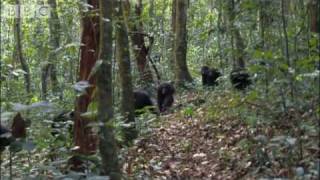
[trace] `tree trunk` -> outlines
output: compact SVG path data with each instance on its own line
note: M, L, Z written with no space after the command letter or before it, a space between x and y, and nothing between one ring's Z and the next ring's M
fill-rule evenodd
M176 71L175 70L175 57L174 59L175 53L175 40L176 24L176 0L172 0L172 4L171 19L171 29L172 27L171 36L171 40L170 38L171 46L171 58L170 56L169 61L171 68L172 72Z
M149 23L149 28L151 28L151 32L154 27L153 25L154 25L156 20L155 18L154 5L155 7L154 0L149 0L149 20L150 18Z
M122 115L125 119L125 123L135 123L134 116L134 108L133 101L134 103L133 89L131 75L130 53L129 50L129 43L127 30L125 25L123 17L122 2L118 4L117 8L118 10L116 13L117 22L115 26L116 28L116 58L118 62L119 70L121 85L121 109ZM137 132L134 125L125 129L124 133L125 135L125 140L127 143L131 143L131 141L137 137Z
M48 0L48 4L49 2L51 9L50 13L51 11L49 22L49 31L50 35L49 39L50 43L50 51L48 59L48 63L45 64L42 69L42 97L45 101L46 100L47 94L47 79L50 74L51 85L52 87L52 93L57 96L59 89L56 68L55 69L55 64L57 61L56 49L58 49L60 45L59 46L60 36L60 23L56 7L56 0ZM61 94L60 92L60 96L61 98Z
M232 46L235 45L235 50L233 47L233 54L235 58L233 65L233 69L241 68L245 68L245 63L244 58L245 54L244 52L245 46L239 30L238 29L234 24L236 13L235 14L235 9L234 0L231 0L227 2L227 13L229 20L229 29L231 33L231 38L235 39L233 40L232 41Z
M60 90L59 87L57 76L56 68L55 65L57 61L57 57L56 50L57 49L60 47L60 23L57 11L56 4L56 0L48 0L48 2L50 5L52 9L51 10L51 18L49 22L50 42L51 50L49 55L50 69L50 76L52 87L52 91L54 95L57 95L58 91Z
M174 53L175 62L176 68L175 66L176 80L178 85L182 85L186 82L192 82L192 78L188 70L186 58L187 52L187 29L186 25L187 21L187 4L186 0L176 0L176 10L175 37L174 44L175 48Z
M314 32L319 33L320 31L320 12L319 14L320 9L320 5L319 0L310 0L309 5L308 3L309 8L310 20L311 23L310 28L312 32Z
M227 60L224 62L223 61L223 57L222 44L221 39L222 41L222 22L223 24L222 19L223 14L222 9L222 3L220 0L218 3L217 1L218 10L218 14L217 25L216 25L218 30L217 37L218 54L220 61L220 67L223 74L224 72L226 63L227 65L228 63L228 58L224 58Z
M284 43L285 45L284 50L288 68L288 72L290 67L291 69L291 63L289 51L289 39L288 35L287 28L286 14L288 14L288 7L289 5L287 1L285 0L281 0L281 12L282 26L284 38ZM294 81L291 73L287 72L286 73L286 74L289 80L290 91L290 95L292 101L294 97Z
M79 81L87 81L93 86L94 86L96 82L94 77L89 77L91 71L97 60L98 55L99 35L99 17L91 14L87 13L82 15L82 24L83 30L81 39L81 43L83 44L80 48L81 53L80 56L80 72ZM76 100L75 114L74 131L74 135L75 145L79 147L78 152L84 154L91 154L96 151L97 139L96 135L93 134L91 129L88 125L90 121L84 117L81 117L80 114L86 112L88 106L91 101L92 91L93 93L93 87L87 89L86 93L80 96ZM88 2L92 7L91 11L97 10L98 6L98 0L89 0Z
M124 14L126 19L126 23L129 30L130 40L131 38L132 43L134 56L137 63L138 71L140 75L140 83L145 87L149 87L153 83L153 79L152 72L149 65L148 60L149 47L147 47L145 43L145 39L144 39L146 35L143 30L143 24L141 18L142 8L142 2L143 1L139 0L138 1L135 7L135 16L136 18L134 20L130 19L129 21L130 13L130 4L128 0L126 0L123 7L124 7Z
M260 46L260 50L264 52L268 50L268 47L266 43L266 30L270 24L271 23L272 15L270 14L268 14L268 8L270 8L270 1L260 1L259 4L259 25L261 42ZM269 89L269 73L268 68L265 68L264 74L265 88L265 97L268 97ZM266 60L264 56L262 58L263 63L264 62L267 61Z
M112 22L112 13L114 0L100 0L100 43L99 58L102 62L102 63L98 70L97 75L97 90L98 112L98 119L101 124L100 129L99 147L102 159L102 170L104 175L110 176L110 179L121 179L120 167L119 165L117 153L117 145L115 140L114 131L111 121L113 117L113 111L112 80L112 29L113 31Z
M31 81L29 68L27 63L23 56L22 38L21 35L21 17L20 0L16 0L15 2L17 6L17 14L15 19L13 20L15 21L14 26L14 37L16 44L15 49L16 59L17 57L20 63L21 63L21 67L24 72L25 72L24 76L25 84L25 89L27 94L30 95L31 89Z
M47 81L48 83L47 79L49 72L49 66L47 63L42 65L44 66L41 69L41 96L42 100L47 100L47 84L48 86Z

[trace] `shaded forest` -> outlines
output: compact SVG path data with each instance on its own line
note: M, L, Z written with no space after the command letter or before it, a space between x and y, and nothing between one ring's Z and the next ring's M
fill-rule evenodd
M203 179L319 179L320 169L320 2L316 0L83 0L79 1L45 0L2 0L1 4L0 47L1 112L0 127L0 179Z

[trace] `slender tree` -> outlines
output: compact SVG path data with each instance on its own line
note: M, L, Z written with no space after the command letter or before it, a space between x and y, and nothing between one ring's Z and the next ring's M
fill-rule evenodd
M259 1L259 26L261 42L260 48L261 46L261 51L266 51L268 50L268 46L266 37L266 33L268 33L268 27L270 26L271 22L272 15L269 12L268 14L268 9L270 9L271 1ZM269 78L270 74L269 73L268 68L265 68L264 74L265 86L265 95L267 98L269 91ZM266 60L264 56L262 58L263 63L264 62L267 61Z
M132 47L135 60L137 64L138 71L140 76L140 83L144 85L144 87L148 88L153 82L153 78L151 69L148 60L149 48L146 44L145 39L145 37L150 37L149 35L144 32L143 24L142 19L141 17L143 8L142 1L143 0L138 0L135 5L135 11L134 16L130 11L130 4L129 0L125 0L124 7L125 22L126 22L133 48Z
M227 23L229 23L228 27L231 34L231 42L233 49L233 67L234 69L241 68L241 69L245 68L245 59L244 61L245 54L245 50L244 52L245 46L242 37L241 37L239 29L234 25L235 18L236 18L235 2L234 0L230 0L226 2L227 4L227 14L229 22Z
M288 68L288 69L292 67L291 58L290 59L289 48L289 40L287 28L287 23L286 14L288 13L289 5L290 2L286 0L281 0L281 14L282 26L284 42L285 47L284 48L284 53L286 61ZM290 93L291 100L293 100L294 96L294 81L292 76L290 72L289 74L287 71L286 75L288 78L289 79Z
M129 44L128 35L123 16L123 2L118 2L116 7L117 7L115 12L116 22L116 60L118 61L120 78L121 84L121 111L126 123L135 123L134 116L134 109L133 102L134 102L132 81L131 76L131 68L130 59ZM138 136L134 126L131 126L127 128L126 127L124 132L125 136L125 139L128 143Z
M93 134L91 129L88 125L90 121L84 117L79 115L87 111L87 108L92 99L93 88L96 82L95 78L92 76L90 76L91 71L95 64L97 60L98 56L99 34L99 17L95 13L98 8L98 0L89 0L88 2L91 6L90 10L82 15L82 25L83 29L81 37L81 43L83 44L80 48L80 60L79 81L88 81L92 87L87 88L86 93L83 94L76 99L75 115L74 126L74 137L75 145L79 147L78 152L84 154L90 154L95 152L97 143L97 137Z
M55 64L57 62L57 58L56 49L58 49L60 45L60 24L59 17L57 11L57 7L56 0L47 0L50 5L51 9L50 14L49 25L49 29L50 37L49 35L50 47L50 51L48 59L48 61L42 68L42 77L41 75L42 83L42 97L45 101L47 94L47 79L49 75L50 77L52 87L52 91L56 96L59 90L59 86L56 69Z
M187 22L187 1L185 0L176 0L176 16L175 29L174 48L175 67L176 79L177 84L182 85L186 82L191 82L192 78L188 70L186 55L187 55L187 26L186 28Z
M121 179L120 169L119 166L117 152L117 145L115 140L114 131L111 121L113 117L113 113L112 78L112 30L113 32L112 22L113 18L112 17L113 6L116 1L112 0L99 0L100 8L100 41L99 60L102 62L97 72L97 90L98 112L98 119L101 123L100 130L99 147L102 160L103 167L102 168L103 174L110 176L110 178L114 180Z
M310 29L312 32L316 32L319 33L320 31L320 12L319 14L320 8L320 4L319 0L310 0L308 5L309 7L310 21L311 25L310 23Z
M21 32L21 15L20 0L16 0L15 2L17 6L16 13L16 17L14 20L14 31L15 47L15 57L17 58L21 65L22 70L26 73L24 73L25 87L26 93L29 95L31 91L31 80L29 67L23 55L22 39Z
M174 56L175 44L175 40L176 24L176 0L172 0L171 9L171 35L170 33L171 37L170 42L171 48L172 50L170 54L171 54L171 58L169 60L169 64L170 62L172 72L174 72L175 68L175 60Z

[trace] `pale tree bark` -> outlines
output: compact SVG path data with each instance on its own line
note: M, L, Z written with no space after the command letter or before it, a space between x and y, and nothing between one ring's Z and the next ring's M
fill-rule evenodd
M21 17L20 0L16 0L15 2L17 6L17 11L16 17L14 20L14 38L16 43L15 48L15 55L21 65L21 69L26 73L24 73L25 89L27 94L30 95L31 89L31 80L29 67L23 55L22 39L21 28Z
M289 39L287 29L287 22L286 15L288 14L290 2L287 0L281 0L281 12L282 28L283 32L284 42L285 47L284 48L284 52L288 68L288 69L292 67L291 58L290 59L289 48ZM286 72L286 74L289 80L290 91L290 95L292 101L294 97L294 80L292 74L288 72Z
M272 22L272 14L268 13L272 1L270 0L266 0L268 1L259 1L259 26L261 42L260 46L260 50L264 52L267 51L268 51L269 47L267 43L267 41L266 37L268 37L268 28ZM268 67L267 69L266 67L264 71L265 89L265 95L267 98L269 91L269 83L270 75ZM262 58L263 63L265 63L266 60L264 56Z
M125 119L125 123L135 123L134 114L134 106L133 101L134 103L133 88L131 74L130 54L129 49L129 43L127 30L124 22L123 9L123 2L118 2L116 7L117 7L115 12L116 22L115 29L116 27L116 59L118 63L119 69L120 78L121 86L121 109L122 115ZM134 125L127 128L124 128L125 142L129 144L137 137L137 132Z
M57 7L56 0L47 0L50 5L51 9L49 23L49 31L50 35L49 39L50 47L50 51L48 59L48 62L43 66L42 71L42 98L45 100L47 96L47 80L48 76L50 76L52 92L54 95L58 95L59 90L60 91L58 79L55 65L57 61L57 58L56 49L58 49L60 45L60 23L57 11ZM61 98L61 93L60 96Z
M154 0L149 0L149 7L150 5L149 10L149 20L150 18L149 25L149 29L150 27L152 31L153 27L153 26L155 22L155 18L154 15L155 17L154 8Z
M239 30L234 24L235 19L236 15L235 8L235 4L234 0L230 0L228 1L227 2L227 14L229 21L229 30L231 33L231 38L233 50L233 69L239 69L237 68L244 69L245 67L245 60L244 62L245 51L244 53L245 46Z
M144 34L143 23L141 17L143 8L142 4L142 0L138 0L135 6L135 13L134 15L130 13L130 4L129 0L125 0L124 5L124 9L123 9L125 17L125 22L126 22L133 48L133 52L135 60L136 61L140 79L140 83L145 87L148 89L153 82L154 82L151 69L148 61L149 47L148 48L145 41L145 37L149 37L145 32Z
M172 0L172 3L171 8L172 6L171 13L171 40L170 38L171 46L171 58L169 58L169 62L171 67L172 72L174 72L175 68L175 60L174 56L175 46L175 40L176 24L176 0Z
M113 117L113 107L112 84L112 33L113 29L112 24L112 17L113 5L118 1L112 0L99 0L100 12L100 41L99 58L102 62L97 73L97 90L98 112L98 120L101 124L100 127L99 144L99 148L102 160L102 171L104 175L108 175L112 179L121 179L121 173L119 164L118 159L118 153L116 141L115 142L114 128L112 125L111 121Z
M174 50L175 66L176 81L178 85L182 85L186 83L187 82L192 82L192 78L188 70L187 63L186 54L187 56L187 25L186 27L187 19L187 1L185 0L176 0L176 16L175 29Z

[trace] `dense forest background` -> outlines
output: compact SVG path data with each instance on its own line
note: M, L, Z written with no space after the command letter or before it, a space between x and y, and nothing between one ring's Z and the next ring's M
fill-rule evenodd
M320 170L320 119L319 92L320 50L320 3L316 0L123 0L83 0L79 1L45 0L2 0L1 5L1 78L1 148L1 179L20 178L59 178L80 178L143 179L250 179L265 178L318 179ZM159 89L164 82L175 88L173 106L166 100L169 109L145 110L137 115L135 103L137 92L145 92L154 104L159 104ZM213 86L203 86L203 65L218 71L220 75ZM246 73L249 83L245 88L236 88L231 77L236 70Z

